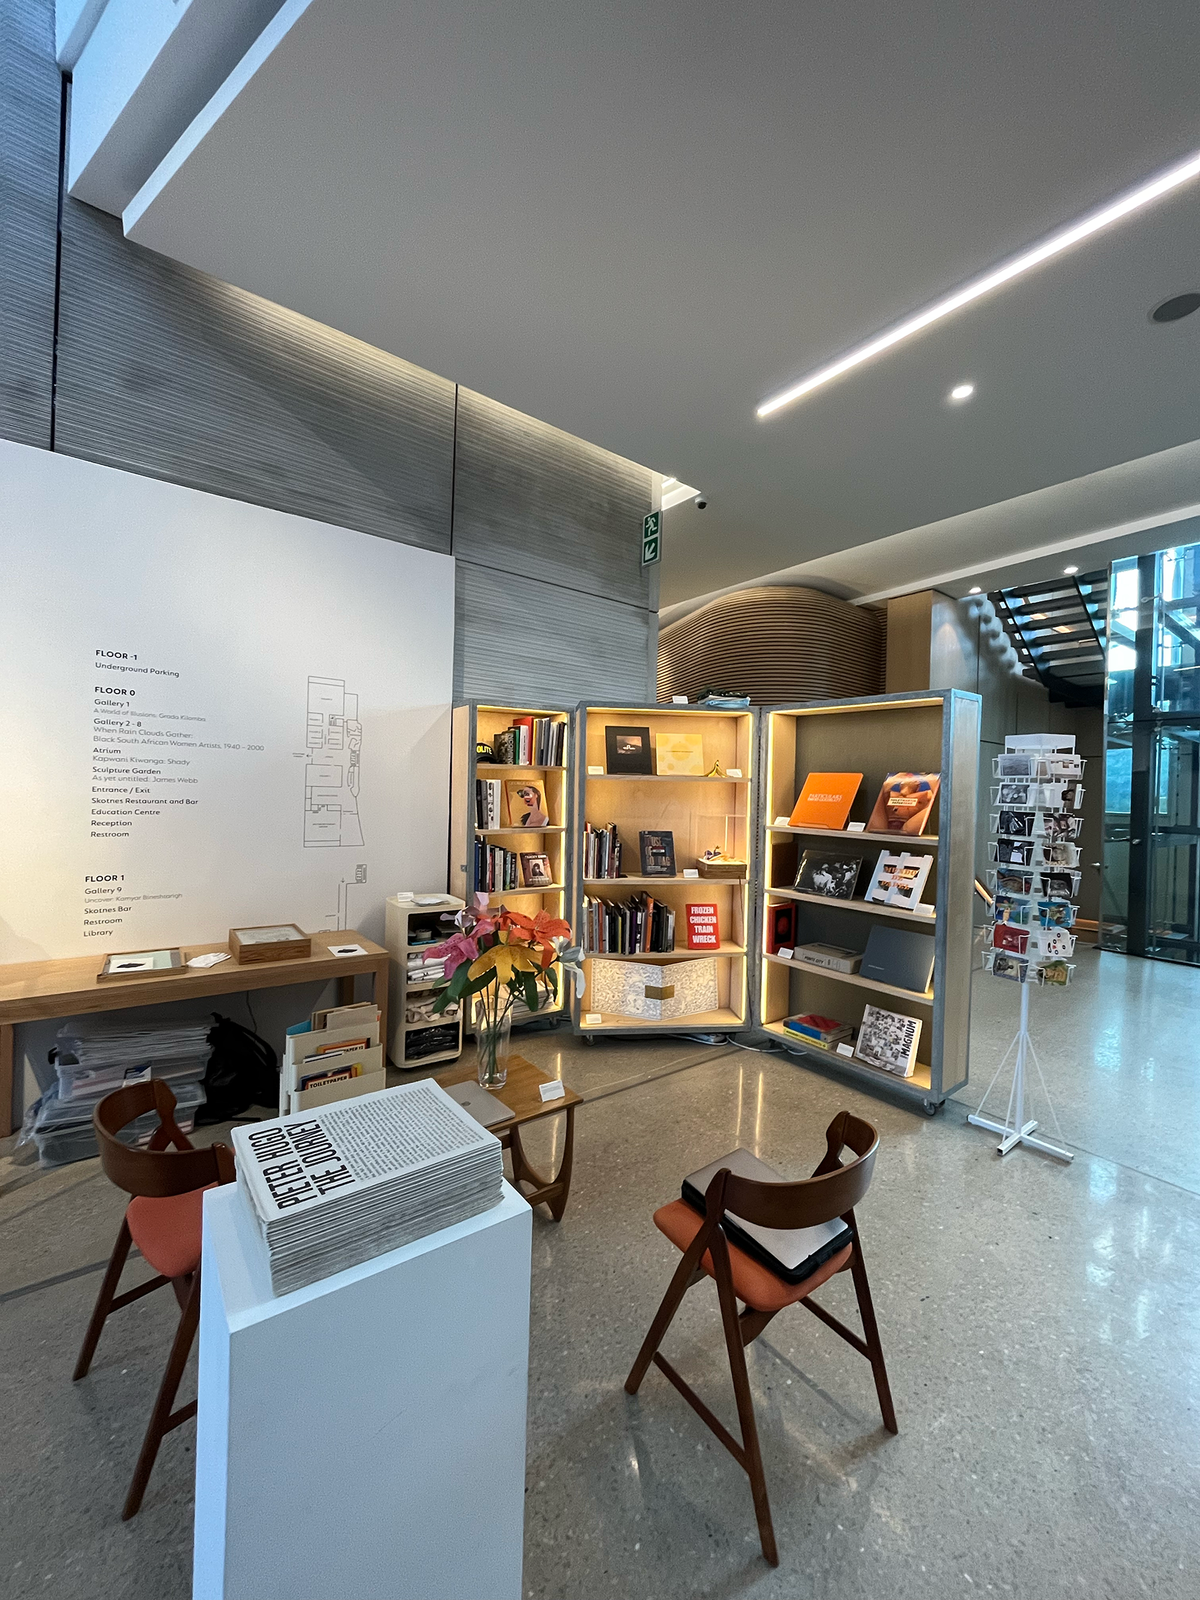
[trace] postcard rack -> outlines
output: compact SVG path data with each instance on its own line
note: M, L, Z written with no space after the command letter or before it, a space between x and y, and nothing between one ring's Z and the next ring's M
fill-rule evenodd
M644 704L620 706L580 706L578 714L575 825L572 837L575 864L574 923L587 952L584 964L587 988L571 1009L574 1028L586 1039L615 1035L739 1033L751 1027L749 968L758 720L757 711ZM659 935L673 922L673 949L623 949L643 914L654 918ZM591 838L613 828L622 848L619 879L612 858L601 860L601 841ZM688 924L713 929L709 944L689 949Z
M556 919L571 921L571 852L568 845L572 816L573 707L529 708L469 701L455 706L452 713L450 890L467 904L477 890L487 890L490 907L503 906L532 918L541 910ZM564 1015L564 998L561 993L531 1014L523 1003L514 1008L513 1026ZM514 727L525 730L524 745L510 752L505 746ZM495 755L497 738L501 739L500 753L517 759L501 761L483 758L485 749ZM524 822L525 816L545 816L545 822ZM507 866L507 885L495 869ZM547 728L562 730L547 736Z
M756 1019L763 1032L809 1060L868 1086L913 1100L930 1114L967 1079L972 951L972 906L981 701L974 693L945 690L764 708L760 788L761 866L755 920L760 968ZM874 926L918 932L933 943L932 982L924 993L847 970L817 965L800 955L799 946L814 944L861 953ZM849 1043L838 1045L795 1033L785 1021L812 1014L857 1029L868 1004L899 1019L920 1022L912 1075L901 1076L858 1058ZM908 837L867 827L886 776L897 772L940 773L940 786L923 832ZM793 827L788 818L809 772L863 773L845 828ZM913 907L864 898L864 893L883 850L934 858ZM863 860L856 891L848 900L806 890L795 883L806 850L828 852L836 875L840 858ZM771 934L792 920L791 943L780 944ZM774 907L794 908L774 919Z

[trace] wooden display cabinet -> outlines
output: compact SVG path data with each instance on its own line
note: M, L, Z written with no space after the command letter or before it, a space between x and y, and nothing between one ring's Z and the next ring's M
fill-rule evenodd
M918 1101L929 1114L967 1081L972 950L972 897L981 700L975 693L946 690L765 708L761 817L762 867L756 921L760 957L759 1020L763 1031L812 1062L830 1066L862 1083ZM865 774L848 820L866 823L888 773L909 770L941 773L939 792L924 834L908 837L892 833L790 827L785 822L810 771L861 771ZM861 951L876 921L924 929L934 942L934 976L925 994L784 958L767 950L768 908L788 901L796 904L796 946L816 941ZM796 1034L784 1026L784 1018L815 1012L857 1026L868 1003L922 1020L914 1075L905 1079ZM935 856L922 896L934 915L871 903L861 897L882 849ZM836 845L865 858L857 897L847 902L793 888L803 848Z
M757 718L754 712L658 705L581 707L579 713L578 801L572 838L576 877L574 919L581 941L585 936L584 898L621 901L646 891L675 912L675 950L622 955L588 952L583 963L588 988L572 1009L574 1027L585 1038L616 1034L737 1032L750 1028L748 962L754 839L752 817L757 751ZM717 960L718 1002L716 1009L661 1021L592 1011L593 972L600 962L638 962L665 967L709 955ZM705 771L719 761L722 777L607 773L605 728L611 725L649 727L652 749L659 735L700 734ZM585 821L600 829L615 824L622 843L622 878L586 879L583 843ZM660 828L674 835L676 874L672 877L641 875L639 833ZM688 950L686 906L700 901L717 904L720 942L716 950ZM717 846L748 863L743 879L684 878L706 848ZM727 776L730 767L742 775Z
M453 932L453 925L442 918L463 908L461 898L445 894L435 905L417 905L415 899L401 900L394 896L385 901L385 942L389 955L389 1028L384 1040L393 1066L406 1071L456 1059L462 1052L463 1012L451 1019L440 1016L410 1021L408 1011L432 1001L443 980L408 980L408 961ZM432 1029L449 1030L453 1038L437 1050L426 1052L426 1046L433 1038Z
M532 917L542 909L554 918L571 921L569 832L572 814L570 777L574 712L566 708L530 708L466 702L452 709L452 774L450 891L469 905L476 888L473 876L476 839L516 852L544 853L550 858L552 885L540 888L521 887L488 891L491 908L505 907ZM549 823L541 828L500 826L489 830L476 826L475 782L478 777L506 780L532 779L542 784ZM520 717L544 718L565 725L563 760L558 764L504 765L476 760L476 744L490 742ZM558 996L531 1014L522 1003L513 1008L514 1027L537 1018L562 1016L565 1002L561 990Z

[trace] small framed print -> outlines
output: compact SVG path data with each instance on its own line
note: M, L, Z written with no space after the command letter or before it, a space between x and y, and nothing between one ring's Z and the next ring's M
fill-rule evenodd
M653 752L649 727L627 727L610 725L605 727L606 767L608 775L654 775Z
M181 949L176 948L111 954L107 956L97 977L101 980L157 976L180 972L184 966Z

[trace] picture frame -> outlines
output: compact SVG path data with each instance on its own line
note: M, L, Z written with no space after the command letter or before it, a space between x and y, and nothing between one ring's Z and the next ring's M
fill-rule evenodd
M673 832L668 830L644 830L639 832L641 872L643 877L676 877L676 864Z
M182 971L185 965L180 948L170 948L113 953L106 956L97 977L98 981L164 976Z
M654 776L653 748L649 726L636 727L607 725L605 729L606 771L608 775L645 776Z

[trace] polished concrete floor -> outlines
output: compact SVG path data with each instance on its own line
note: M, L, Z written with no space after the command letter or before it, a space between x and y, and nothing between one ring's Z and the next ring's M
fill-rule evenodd
M526 1036L526 1053L588 1096L578 1118L575 1188L563 1223L535 1217L525 1590L531 1600L702 1595L901 1600L982 1595L1194 1598L1200 1591L1195 1509L1200 1500L1200 1054L1194 1032L1200 973L1085 952L1072 990L1034 997L1034 1034L1067 1141L1081 1152L1069 1168L1022 1150L1000 1161L989 1136L964 1124L1016 1024L1013 986L980 978L975 994L972 1086L932 1121L805 1070L789 1058L673 1040L586 1048L562 1035ZM72 1386L68 1373L122 1206L91 1162L34 1177L16 1168L0 1201L4 1515L0 1522L0 1595L172 1599L189 1594L192 1438L187 1426L168 1438L141 1515L122 1525L118 1513L170 1332L171 1308L151 1298L109 1324L91 1378ZM800 1309L782 1314L752 1349L750 1364L781 1558L777 1571L761 1560L746 1478L657 1371L631 1401L621 1385L676 1258L649 1218L689 1169L742 1142L792 1176L812 1168L827 1120L844 1105L875 1122L884 1139L874 1185L859 1215L902 1431L884 1434L867 1364ZM711 1285L691 1293L664 1347L727 1422L735 1417ZM852 1319L852 1293L844 1277L822 1292L830 1307ZM551 1129L535 1153L552 1158Z

